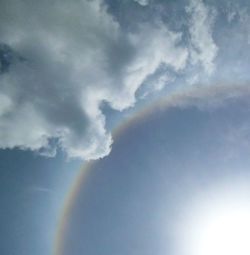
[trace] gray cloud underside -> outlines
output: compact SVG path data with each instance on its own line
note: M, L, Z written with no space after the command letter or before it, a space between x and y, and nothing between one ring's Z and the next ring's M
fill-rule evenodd
M191 0L186 8L189 19L188 29L191 41L185 46L182 42L183 36L182 31L171 31L165 23L160 22L156 25L149 23L136 24L139 29L135 32L124 32L118 23L107 10L104 4L100 1L53 1L9 0L0 2L0 35L2 48L6 45L13 56L9 60L7 55L1 54L0 95L0 148L12 148L17 147L37 151L44 155L55 155L58 145L70 157L78 157L86 160L101 158L110 152L112 141L110 130L106 130L105 125L106 120L100 106L105 101L115 110L122 111L136 104L136 93L147 78L151 77L152 88L158 90L163 88L168 79L163 73L162 78L157 76L154 84L154 74L162 66L169 68L177 74L185 72L191 66L201 66L205 72L210 75L214 69L214 63L218 50L212 36L212 32L215 16L211 8L207 6L200 0Z

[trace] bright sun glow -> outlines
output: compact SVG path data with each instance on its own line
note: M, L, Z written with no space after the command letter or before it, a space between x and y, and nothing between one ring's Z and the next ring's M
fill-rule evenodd
M226 208L222 211L216 212L216 209L212 215L207 215L207 217L204 217L203 221L200 226L196 230L195 236L196 247L196 251L194 255L250 255L250 214L249 210L237 208Z
M250 197L245 193L239 193L231 197L226 192L223 194L218 194L214 197L209 197L204 200L200 200L193 209L189 216L189 220L185 227L185 234L183 250L183 254L194 255L250 255Z

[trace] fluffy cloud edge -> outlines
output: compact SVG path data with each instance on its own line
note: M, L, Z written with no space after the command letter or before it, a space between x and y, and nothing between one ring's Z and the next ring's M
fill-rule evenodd
M119 25L108 12L103 2L98 0L82 2L81 9L74 0L70 3L66 1L54 6L48 12L46 3L39 3L39 8L32 5L27 1L20 3L16 0L12 0L10 5L2 2L2 11L14 17L12 23L1 14L0 34L4 42L17 51L20 56L24 56L25 61L16 61L9 71L0 76L2 87L0 94L0 148L13 148L30 149L46 156L55 156L57 147L61 148L71 158L80 158L87 160L102 158L110 153L113 140L110 131L106 129L106 118L100 108L103 101L107 102L113 109L122 111L136 104L136 93L149 76L153 76L160 66L164 65L178 73L184 71L187 65L188 58L192 55L194 64L199 61L210 74L217 49L211 35L213 22L209 17L207 8L201 0L192 0L187 10L191 15L190 31L193 48L181 47L182 33L170 31L166 24L161 23L157 25L142 24L137 32L124 34ZM166 76L157 77L154 89L162 89L167 81ZM198 42L197 33L202 33L213 53L209 55L203 42ZM34 22L27 21L25 12L30 13L28 18ZM201 27L197 25L197 20L201 21ZM86 16L81 12L86 11Z

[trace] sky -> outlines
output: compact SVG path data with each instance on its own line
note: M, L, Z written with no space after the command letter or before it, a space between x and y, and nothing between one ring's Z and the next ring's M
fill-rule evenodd
M1 199L0 220L0 253L8 255L44 255L153 254L204 255L229 253L224 248L208 249L204 240L210 236L210 228L202 224L221 212L234 212L233 208L247 208L247 218L250 218L249 160L250 138L249 102L250 32L250 4L244 0L119 0L74 0L68 1L0 0L0 195ZM249 254L249 246L240 251L238 246L230 250L239 255ZM196 235L203 229L208 229L198 243ZM211 226L219 220L212 218ZM236 237L229 239L235 244Z

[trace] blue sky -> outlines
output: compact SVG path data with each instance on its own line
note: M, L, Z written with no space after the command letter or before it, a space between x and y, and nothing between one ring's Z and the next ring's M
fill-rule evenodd
M1 200L0 223L0 253L8 255L35 255L53 254L59 224L66 201L81 173L82 166L94 161L66 219L68 228L62 239L61 255L100 254L181 254L186 251L179 251L172 235L179 228L177 222L182 217L186 219L189 208L200 192L217 192L219 184L234 188L232 179L240 183L243 178L248 186L249 174L249 147L250 130L249 113L250 21L250 7L248 1L181 0L174 1L152 0L78 0L66 1L2 0L0 4L0 193Z
M247 105L239 101L231 102L212 111L200 110L195 107L189 107L184 109L174 108L151 114L141 121L127 128L116 140L110 155L97 163L92 167L83 183L75 201L71 214L68 220L69 227L65 234L63 254L93 254L167 254L178 254L182 242L180 233L176 233L179 223L183 221L190 205L200 196L201 201L206 198L208 192L218 185L224 185L228 188L234 190L239 182L243 185L242 178L249 186L249 148L239 139L233 141L232 133L239 131L239 126L243 126L248 115ZM249 197L249 189L245 195ZM219 191L216 197L220 196Z
M1 178L0 182L1 198L1 245L0 252L4 254L44 254L44 252L51 254L53 249L55 232L60 218L60 214L65 198L66 193L74 179L73 179L80 168L81 162L76 162L66 163L64 157L59 156L55 159L44 158L33 153L16 150L5 150L1 152Z

